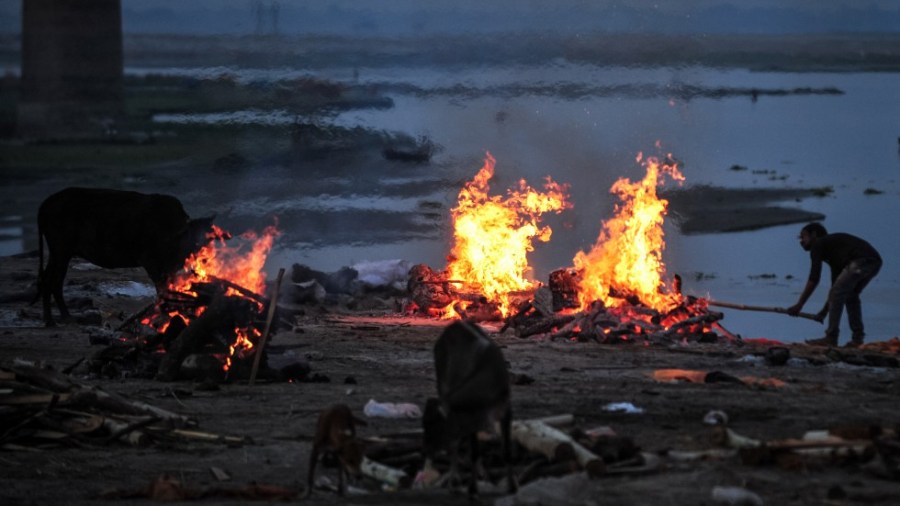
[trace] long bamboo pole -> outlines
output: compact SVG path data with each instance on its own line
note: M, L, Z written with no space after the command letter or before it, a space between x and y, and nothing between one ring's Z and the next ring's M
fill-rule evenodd
M734 309L751 311L770 312L784 314L788 314L787 308L757 306L725 302L721 301L707 300L707 305L712 306L721 307ZM796 316L816 321L820 323L822 322L815 314L801 312Z

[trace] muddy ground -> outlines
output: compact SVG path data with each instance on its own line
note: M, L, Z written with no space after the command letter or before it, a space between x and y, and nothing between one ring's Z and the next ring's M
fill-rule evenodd
M864 446L872 447L871 427L893 429L900 421L900 376L895 355L868 350L853 352L788 345L792 359L778 366L764 359L770 345L730 342L644 345L522 339L489 323L484 326L501 346L513 377L512 402L515 420L572 414L575 421L562 430L607 428L639 448L648 461L608 462L608 472L592 479L577 471L525 483L515 498L486 486L480 498L485 504L715 504L715 487L738 487L756 494L767 504L896 504L900 499L896 468L869 452L851 457L786 454L753 462L722 445L722 428L702 423L711 409L723 411L734 433L765 441L802 437L807 431L862 428ZM83 363L71 370L72 380L190 417L198 431L237 438L240 442L210 442L179 438L154 439L142 447L98 437L47 439L21 437L21 405L6 404L14 394L0 388L0 501L4 504L99 504L148 502L148 486L164 474L178 481L182 494L206 490L206 498L179 496L188 503L260 502L266 489L300 502L317 413L333 403L345 403L369 425L360 428L361 438L416 436L419 419L365 418L362 407L369 401L423 404L435 391L431 350L444 322L401 315L390 310L352 311L338 304L295 308L293 328L281 328L269 342L269 365L309 364L308 382L230 381L212 389L208 383L185 380L169 382L133 377L126 369L92 375ZM66 324L51 329L41 326L38 305L30 306L22 298L34 281L36 257L0 258L0 316L0 364L30 363L62 370L107 348L120 322L151 301L150 296L111 295L108 283L122 287L129 281L148 283L141 270L71 270L65 292L84 304L76 314L93 316L94 324ZM465 495L444 489L383 491L363 480L343 501L321 489L304 502L311 504L465 504ZM750 386L750 382L658 382L651 375L662 368L724 373L706 378L747 377L782 380L784 386ZM629 403L641 413L606 411L610 403ZM518 447L517 462L527 462L529 453ZM334 470L319 466L319 474L334 478Z

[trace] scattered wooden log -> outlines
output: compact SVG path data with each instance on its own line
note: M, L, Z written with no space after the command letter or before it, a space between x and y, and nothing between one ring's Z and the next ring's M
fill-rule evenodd
M174 429L167 432L170 434L187 439L208 442L221 443L238 446L250 442L249 438L241 436L230 436L188 429Z
M149 444L150 438L148 434L139 428L153 423L158 420L153 417L131 424L126 424L108 417L103 420L103 427L107 429L110 434L106 441L120 441L125 442L132 446L145 446Z
M207 433L196 429L197 422L192 418L86 384L53 370L20 363L0 368L0 377L4 377L4 389L13 395L0 395L0 407L4 408L4 428L0 433L0 443L6 448L29 449L28 443L40 445L46 443L76 445L122 443L137 446L150 444L161 439L189 439L214 443L237 445L247 442L247 438Z
M603 474L605 467L602 459L563 432L541 421L512 422L512 436L515 441L531 451L541 454L554 461L575 460L590 476L595 477Z
M79 386L73 393L71 403L75 405L92 406L118 413L140 415L150 415L173 427L183 427L196 425L196 420L137 400L129 399L117 394L108 392L92 386Z

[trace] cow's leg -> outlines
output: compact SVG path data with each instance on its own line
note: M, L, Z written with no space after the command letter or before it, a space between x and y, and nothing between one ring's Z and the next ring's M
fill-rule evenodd
M41 290L44 290L44 301L45 321L49 327L54 324L50 312L50 297L55 298L60 314L61 319L65 320L70 317L63 295L63 285L66 273L68 268L69 258L63 258L58 255L51 253L48 258L47 266L44 273L45 275L44 285Z
M344 463L339 461L338 464L338 475L337 496L343 496L345 492L345 476L347 473Z
M319 459L320 447L318 443L314 443L310 453L307 478L307 487L302 497L305 498L309 497L313 493L315 470Z
M507 409L501 421L501 434L503 449L503 454L506 466L508 491L511 495L517 491L517 484L513 473L511 443L511 424L512 416L511 409Z
M477 482L478 478L478 471L480 463L480 457L478 435L478 431L473 431L470 437L470 442L471 464L470 477L468 487L468 493L470 500L475 498L478 494Z
M39 272L37 285L38 291L38 295L42 301L43 317L46 326L50 327L55 325L51 311L51 299L52 295L51 290L51 286L49 280L50 276L52 275L49 268L45 268L41 264Z

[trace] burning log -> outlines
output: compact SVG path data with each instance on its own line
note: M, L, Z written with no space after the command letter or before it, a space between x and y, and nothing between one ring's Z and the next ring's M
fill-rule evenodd
M91 362L94 370L103 373L114 360L121 360L128 356L134 357L144 352L155 353L164 348L162 358L148 375L163 381L175 381L190 374L194 378L221 381L237 359L245 359L246 351L254 348L254 358L265 351L264 341L261 346L256 342L263 333L271 331L277 309L273 299L269 299L231 281L208 275L210 282L192 282L188 293L171 289L164 293L152 307L144 308L126 321L121 328L140 320L142 324L159 330L156 335L135 338L127 349L117 342L105 351L97 354ZM220 365L208 364L202 359L190 366L186 366L186 359L196 356L209 356ZM133 328L132 333L139 336L143 331ZM264 309L270 318L262 319ZM192 371L195 365L201 366L196 371ZM268 323L268 330L262 329ZM249 374L249 366L244 374Z
M593 332L594 328L593 326L583 327L584 315L580 314L574 317L573 320L566 324L558 330L550 334L550 339L553 340L570 337L576 334L577 329L581 329L580 334L590 338L599 342L599 338L595 332Z
M161 381L174 381L178 379L183 360L190 354L200 352L214 336L231 334L235 325L233 318L233 303L235 299L227 297L222 293L214 297L204 312L186 327L170 345L159 367L157 379ZM225 352L224 346L220 346L219 352Z
M270 301L265 297L226 279L219 278L215 276L208 276L213 283L218 284L238 292L242 296L254 300L264 306L269 305Z
M559 311L565 309L570 309L579 307L578 294L578 288L580 281L577 271L570 269L559 269L550 273L548 286L552 293L553 311Z
M453 311L462 319L469 320L474 322L495 321L502 319L502 315L498 304L488 301L483 295L477 294L469 294L461 293L457 295L460 299L453 304Z
M413 303L418 311L431 316L435 316L442 310L457 300L456 291L450 287L450 282L446 280L445 273L435 271L425 264L417 264L410 268L407 288Z
M483 294L462 291L453 286L463 282L456 280L446 280L446 272L434 271L429 266L422 264L417 264L410 269L407 284L407 290L412 301L410 310L434 317L442 317L448 312L457 314L460 318L478 322L498 320L502 318L498 304L488 300Z
M571 292L576 274L564 270L554 271L549 289L552 293L554 312L548 315L541 308L540 295L544 289L535 290L533 299L520 304L515 313L508 317L502 331L509 327L513 327L518 338L545 334L550 340L576 338L610 344L638 339L645 342L669 343L677 339L707 340L717 337L712 329L720 329L731 342L739 342L738 338L724 330L717 322L725 316L721 313L710 311L702 301L688 296L677 306L664 312L642 304L635 295L613 290L609 294L611 300L619 302L609 306L601 300L596 300L582 311L572 314L557 311L558 301L574 301Z
M722 319L724 315L718 312L709 312L681 320L673 324L663 332L655 334L658 338L671 340L680 334L684 334L683 330L693 326L702 325L709 325Z
M515 335L521 338L528 337L533 335L546 333L556 328L569 323L576 319L575 315L555 315L543 319L526 327L515 329Z

